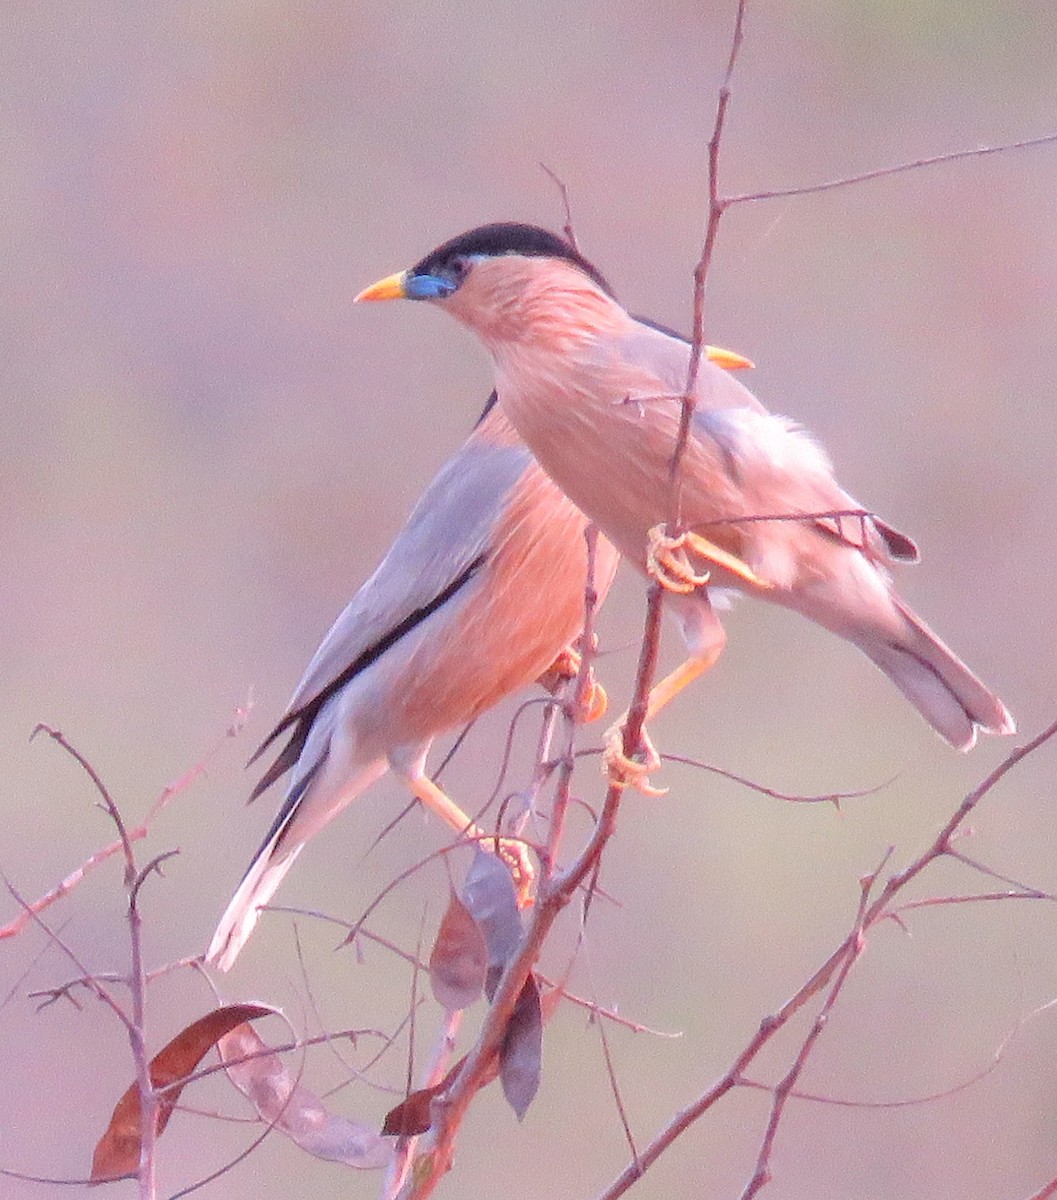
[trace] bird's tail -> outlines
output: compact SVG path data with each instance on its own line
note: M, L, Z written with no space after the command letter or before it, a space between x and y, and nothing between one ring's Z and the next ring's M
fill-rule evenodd
M206 961L225 971L229 970L255 927L261 907L268 903L305 843L299 842L288 850L277 846L282 834L281 830L266 843L252 863L220 920L206 955Z
M1004 703L897 597L885 572L863 554L845 547L840 554L818 559L806 583L771 595L859 647L894 683L940 736L958 750L968 751L975 743L978 730L996 734L1015 733L1015 723Z
M1015 722L1002 701L895 595L889 594L899 622L880 633L875 627L865 636L851 638L905 695L937 733L958 750L967 751L975 744L978 729L995 734L1015 733Z
M343 808L385 772L387 764L382 760L368 765L346 778L338 789L330 788L325 762L321 763L322 771L309 773L291 792L222 916L206 954L206 961L225 971L231 967L256 925L261 907L268 903L304 845Z

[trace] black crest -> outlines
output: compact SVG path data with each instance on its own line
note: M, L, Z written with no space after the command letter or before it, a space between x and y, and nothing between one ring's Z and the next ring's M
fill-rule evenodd
M522 256L558 258L572 263L584 272L607 294L612 295L612 290L603 275L565 240L551 232L540 227L512 222L485 225L456 236L435 249L412 268L411 275L446 274L445 268L455 259L477 255L495 257L509 254Z

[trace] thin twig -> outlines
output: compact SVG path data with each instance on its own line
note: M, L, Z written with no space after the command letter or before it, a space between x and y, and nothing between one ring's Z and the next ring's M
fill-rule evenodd
M950 1098L973 1087L992 1074L1002 1062L1006 1052L1016 1036L1027 1024L1042 1014L1053 1009L1057 1004L1057 999L1048 1001L1019 1019L1010 1031L999 1042L986 1066L948 1088L913 1097L886 1101L855 1100L809 1092L798 1089L790 1091L790 1097L809 1102L833 1107L866 1110L892 1110L922 1106ZM743 1077L739 1081L739 1086L767 1092L773 1092L773 1085Z
M607 1032L603 1022L597 1022L597 1026L609 1085L626 1143L630 1152L633 1164L638 1164L638 1151L618 1079ZM583 952L589 985L592 993L596 992L590 951L586 936L586 928L581 924L580 937L580 945Z
M581 639L581 661L574 685L571 711L565 710L566 735L565 748L560 760L546 846L543 855L542 869L543 882L548 883L556 873L571 793L572 776L575 765L575 742L579 724L587 705L591 681L592 662L595 651L595 618L599 602L599 596L595 584L598 537L597 527L592 523L585 528L586 562L586 574L584 596L584 621Z
M94 982L128 984L129 980L128 975L115 972L98 972L69 980L61 984L28 993L28 998L41 1000L36 1011L41 1011L63 998L68 999L78 1007L72 994L74 989L81 988L91 989ZM187 956L169 963L146 973L145 977L148 984L158 978L181 969L198 967L201 962L201 956Z
M724 208L766 200L804 196L848 187L927 167L1057 143L1057 134L1049 134L990 146L967 149L928 156L905 162L815 184L737 194L724 198L722 202Z
M555 184L559 190L563 206L564 222L562 231L567 241L576 252L581 253L574 229L568 189L563 179L545 163L540 162L539 166Z
M93 992L112 1012L129 1032L131 1028L131 1020L127 1013L100 981L101 977L92 974L70 946L63 939L38 913L32 911L31 907L6 878L1 877L8 892L23 911L29 913L29 920L44 932L53 944L71 961L81 974L87 988Z
M683 765L706 771L733 782L761 795L787 803L800 804L831 804L839 810L842 801L872 796L891 786L895 779L888 779L883 783L866 788L815 794L788 793L769 787L749 778L699 759L681 755L661 752L660 756L663 762Z
M223 735L196 764L175 781L164 788L150 809L144 822L132 829L126 830L127 845L146 838L152 822L176 796L185 790L203 774L227 741L240 733L252 708L253 702L250 696L245 704L236 708L233 720ZM126 841L120 838L90 855L83 863L23 910L11 921L0 928L0 940L16 936L30 921L30 914L42 912L72 891L88 873L116 854L127 851ZM36 726L31 735L31 739L43 731L71 754L87 773L98 791L105 797L108 793L101 779L87 760L69 744L60 731L42 723Z
M696 391L705 342L705 292L720 222L725 206L719 191L719 157L723 131L731 96L732 79L743 40L746 0L739 0L726 70L719 92L715 121L708 148L708 182L709 208L704 245L694 271L693 320L691 347L685 389L682 397L679 428L670 463L669 480L673 492L671 524L678 525L678 471L688 443L691 422L696 405Z
M771 1179L770 1162L777 1134L789 1097L825 1027L850 973L865 949L865 923L870 893L878 876L892 853L889 849L879 866L861 881L860 899L855 924L848 940L849 947L821 1008L801 1044L790 1068L773 1092L771 1108L752 1177L743 1191L741 1200L751 1200Z
M36 725L30 735L31 742L40 733L45 733L79 764L89 777L102 800L104 807L118 831L120 847L124 854L126 866L126 884L131 885L136 873L131 841L121 814L101 777L87 758L71 744L60 730L41 722Z

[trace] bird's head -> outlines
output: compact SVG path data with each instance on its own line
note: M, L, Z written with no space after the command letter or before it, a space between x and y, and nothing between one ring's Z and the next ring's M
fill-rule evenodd
M586 320L595 321L608 310L623 315L604 276L568 242L543 228L517 223L500 223L479 227L445 242L408 270L386 277L358 294L356 301L399 299L429 300L439 303L488 341L539 335L547 328L568 332Z
M554 347L635 321L651 322L629 316L614 298L611 288L603 274L568 241L540 227L516 223L498 223L479 227L446 241L407 270L385 277L358 294L355 301L402 299L428 300L439 303L497 350L505 342L526 339ZM705 346L707 359L729 370L753 366L750 359L718 347ZM681 336L662 326L653 326L677 338Z

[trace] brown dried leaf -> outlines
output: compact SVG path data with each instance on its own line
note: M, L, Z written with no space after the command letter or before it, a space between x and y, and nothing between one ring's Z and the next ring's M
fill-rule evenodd
M537 1092L541 1078L543 1022L538 985L533 975L528 976L512 1012L499 1053L499 1074L504 1095L520 1121L523 1117Z
M411 1137L427 1132L431 1125L431 1105L433 1098L441 1094L448 1085L450 1079L446 1078L438 1084L413 1092L402 1102L387 1113L383 1125L382 1134L386 1136Z
M388 1166L392 1158L392 1145L366 1125L329 1112L316 1095L296 1082L286 1069L279 1055L272 1053L250 1024L241 1024L218 1041L218 1051L234 1086L251 1101L262 1119L282 1132L302 1149L318 1158L359 1169L381 1169Z
M434 997L446 1010L453 1011L465 1008L474 1002L481 994L488 966L489 954L484 935L469 911L456 894L452 892L447 910L440 925L429 962L430 981Z
M258 1004L240 1004L222 1007L205 1015L184 1029L154 1057L150 1064L150 1078L155 1089L166 1087L191 1075L207 1052L234 1027L253 1019L272 1014L277 1010ZM95 1147L91 1177L93 1183L135 1174L139 1167L141 1143L141 1112L139 1085L134 1082L117 1103L106 1131ZM165 1092L158 1100L156 1130L158 1137L163 1132L182 1091L181 1085Z
M464 1065L468 1056L463 1055L450 1069L438 1084L415 1091L386 1115L382 1133L391 1136L414 1136L427 1132L431 1125L431 1103L434 1098L442 1094L449 1088ZM481 1083L483 1088L494 1081L498 1074L497 1060L494 1056L491 1066L485 1073Z
M438 1083L411 1093L387 1114L383 1126L383 1134L391 1136L413 1136L426 1132L431 1125L430 1106L432 1099L445 1091L454 1079L464 1064L468 1056L464 1055L455 1063Z

